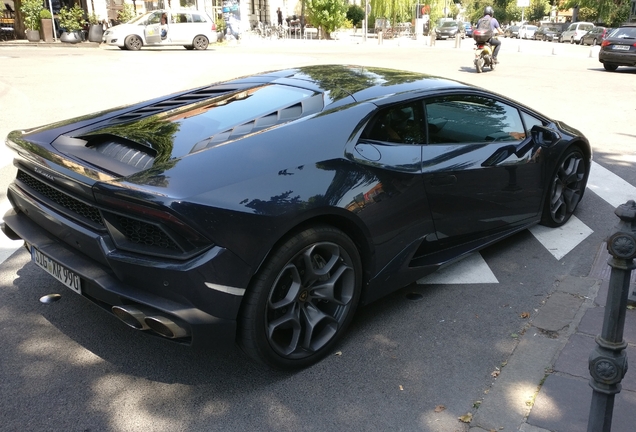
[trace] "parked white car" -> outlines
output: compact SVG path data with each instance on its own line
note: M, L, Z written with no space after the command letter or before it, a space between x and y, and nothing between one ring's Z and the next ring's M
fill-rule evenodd
M216 25L213 19L205 12L194 10L156 10L137 17L126 23L109 28L103 35L102 42L107 44L116 46L124 50L138 50L143 46L170 46L181 45L190 50L194 49L201 50L207 49L208 45L217 41Z
M533 25L524 25L519 28L517 38L524 39L533 39L534 37L534 33L537 31L538 27Z
M570 24L566 30L564 30L560 37L559 42L580 43L581 38L589 31L594 27L594 24L589 22L577 22Z

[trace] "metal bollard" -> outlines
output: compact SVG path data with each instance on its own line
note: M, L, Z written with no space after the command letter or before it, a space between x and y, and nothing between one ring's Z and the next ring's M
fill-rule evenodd
M455 37L455 48L460 48L461 46L461 37L459 33L460 32L458 32Z
M607 241L607 249L612 256L608 261L611 271L602 331L600 335L596 337L597 346L589 357L590 382L593 392L588 422L588 432L610 432L611 428L615 394L621 391L621 382L628 368L627 356L624 350L628 346L623 337L631 273L635 267L633 259L636 255L636 203L632 200L616 208L615 214L621 219Z

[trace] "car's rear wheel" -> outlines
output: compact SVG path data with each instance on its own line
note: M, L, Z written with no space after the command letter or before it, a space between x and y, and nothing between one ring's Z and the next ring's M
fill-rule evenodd
M610 71L612 72L617 70L618 66L618 65L607 63L603 63L603 66L606 71Z
M591 45L594 46L598 45L597 44L597 40L595 37L592 41Z
M333 346L340 338L353 317L360 297L362 273L362 265L358 251L352 240L341 231L331 226L320 225L305 230L288 239L275 250L263 265L250 285L243 301L239 318L238 343L245 353L254 359L270 367L281 369L301 368L313 364L329 354Z
M127 50L137 51L142 47L143 43L140 37L136 35L131 35L126 38L124 44Z
M564 225L569 219L574 212L584 193L586 185L588 168L583 154L580 149L576 147L572 147L566 151L560 160L554 173L550 181L548 194L544 206L541 222L544 226L557 227Z
M202 35L197 35L193 40L193 45L194 49L199 50L206 50L209 44L208 38Z

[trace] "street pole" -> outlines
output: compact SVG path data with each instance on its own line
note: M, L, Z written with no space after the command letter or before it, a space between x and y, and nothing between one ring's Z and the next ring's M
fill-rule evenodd
M615 209L615 213L620 219L613 234L607 239L607 249L612 256L608 261L611 271L602 331L600 335L596 337L597 346L589 356L589 369L591 376L590 382L593 392L588 422L588 432L610 432L611 428L615 394L621 391L621 382L627 370L627 356L625 352L627 344L623 338L631 273L635 267L633 259L636 255L636 203L631 200Z

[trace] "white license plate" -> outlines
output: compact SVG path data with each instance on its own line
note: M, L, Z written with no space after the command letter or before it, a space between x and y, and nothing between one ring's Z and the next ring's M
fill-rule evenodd
M40 252L34 246L31 250L33 262L46 271L56 279L77 293L81 294L81 282L79 276Z
M630 49L630 46L624 45L613 45L613 49L616 50L624 50L626 51Z

